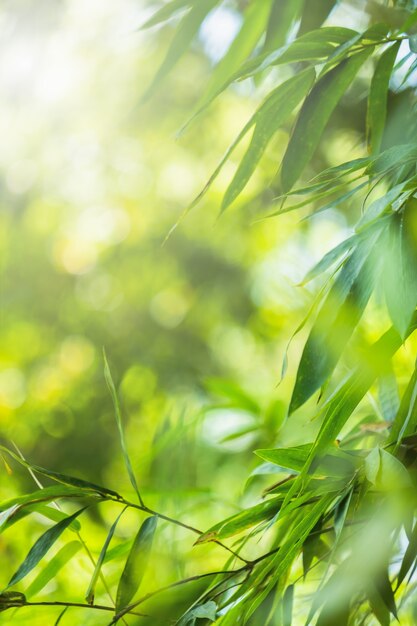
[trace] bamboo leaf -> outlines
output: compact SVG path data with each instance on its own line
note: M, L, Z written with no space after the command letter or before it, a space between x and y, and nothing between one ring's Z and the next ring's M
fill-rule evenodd
M195 206L207 192L236 147L253 126L257 124L260 120L268 118L272 111L277 109L276 103L285 103L287 98L292 98L291 94L299 94L300 102L305 84L309 82L312 78L312 73L314 70L308 69L293 77L284 82L269 94L258 109L246 124L226 152L224 156L203 189L192 202L189 209Z
M147 29L159 24L168 20L179 11L183 10L193 4L193 0L172 0L166 4L165 4L148 19L141 27L141 29Z
M363 64L372 53L374 48L370 47L364 51L353 55L350 59L343 61L336 67L319 80L305 101L297 120L281 166L281 183L284 192L289 192L312 157L319 143L323 131L333 111Z
M0 450L10 455L16 461L23 466L56 481L72 487L77 487L85 491L84 496L93 491L103 497L109 497L119 499L121 497L117 492L84 480L82 479L64 474L58 473L30 463L23 459L12 451L5 447L0 445ZM46 490L42 489L42 493Z
M267 520L272 519L279 509L283 499L281 496L260 503L229 517L213 526L207 531L200 536L196 543L199 544L219 539L224 539L230 537Z
M341 257L353 247L357 240L355 235L343 241L323 256L321 260L313 266L306 275L301 284L304 285L323 273L328 269Z
M385 127L387 107L387 99L390 79L398 52L400 42L396 42L383 53L378 60L371 83L368 101L367 119L368 141L371 153L379 152Z
M84 511L86 507L84 507L47 530L35 543L30 550L22 563L10 580L6 588L8 588L20 582L29 572L33 570L53 545L59 538L65 529Z
M410 228L404 226L409 211L399 213L395 213L392 218L388 236L388 244L384 259L384 283L387 306L393 324L404 338L412 316L417 304L417 255L414 248L414 242L411 241L409 232Z
M151 516L146 519L141 526L136 536L119 581L116 598L116 614L129 604L138 590L145 572L152 545L154 535L157 523L157 516Z
M199 0L199 2L195 3L181 21L176 29L175 34L167 53L151 84L143 96L142 101L146 101L153 94L160 83L169 73L187 50L190 44L196 35L202 23L208 14L217 4L217 0Z
M241 64L245 61L256 45L265 29L272 2L272 0L265 0L260 3L253 2L248 5L242 26L225 55L213 70L206 89L196 108L197 111L203 110L223 86L229 81Z
M324 384L332 372L342 352L361 317L372 292L375 271L373 263L373 245L377 240L379 233L369 240L360 242L342 268L333 286L327 296L319 312L304 348L297 373L296 380L288 412L292 413L310 398L312 394Z
M392 425L389 440L389 442L397 447L401 442L403 438L414 433L417 425L417 368L415 368L403 395L399 408Z
M108 534L100 552L99 557L96 562L93 574L85 596L87 603L92 604L94 603L95 590L96 586L101 570L103 563L104 563L108 547L116 529L118 523L125 510L124 508L119 514L110 528Z
M54 579L62 568L75 556L82 546L79 541L73 541L64 545L37 576L30 585L26 591L26 596L30 598L37 595L50 581Z
M245 186L253 173L268 144L277 131L298 105L305 97L315 81L315 72L310 68L281 85L268 97L268 105L258 111L257 120L251 142L224 196L221 209L223 211L233 202Z
M292 619L294 599L294 585L289 585L286 589L283 596L282 606L283 612L283 626L292 626Z
M120 442L125 465L130 481L138 497L140 504L143 505L143 503L131 463L127 448L123 426L120 406L118 397L105 352L103 349L104 367L104 376L113 401L116 421L118 429Z

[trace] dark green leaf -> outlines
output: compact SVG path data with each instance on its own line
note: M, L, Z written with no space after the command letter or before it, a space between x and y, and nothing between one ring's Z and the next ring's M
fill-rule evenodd
M372 52L374 48L370 47L364 51L359 53L344 61L319 80L306 100L299 115L282 163L281 172L281 180L283 191L287 192L291 189L312 157L319 143L323 131L333 111L353 80L360 68Z
M11 587L23 579L28 573L34 569L39 562L61 535L63 532L85 509L85 507L75 513L62 520L48 530L38 539L30 550L23 562L8 583L7 588Z
M400 44L400 42L396 42L385 51L378 60L371 83L368 102L367 121L369 147L372 153L377 153L380 147L385 127L387 104L387 99L389 87L389 83Z
M119 581L116 598L116 614L129 604L138 590L145 572L152 545L154 535L157 523L157 516L151 516L146 519L141 526L136 536Z

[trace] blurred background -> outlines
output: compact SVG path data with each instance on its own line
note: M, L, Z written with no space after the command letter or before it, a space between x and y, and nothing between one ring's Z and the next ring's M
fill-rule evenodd
M190 50L147 103L140 102L171 42L176 20L159 29L139 29L156 8L143 0L41 0L3 0L0 7L0 136L0 235L1 239L0 418L2 440L39 465L94 481L134 497L123 467L111 400L103 376L103 346L121 396L129 449L143 496L152 506L204 529L237 509L238 502L254 502L261 490L257 475L245 485L248 474L259 465L252 450L275 444L309 442L317 425L297 416L285 425L286 409L305 332L295 337L289 350L289 373L278 387L287 342L311 305L322 283L297 286L317 260L350 233L361 206L331 210L301 222L308 210L265 220L266 188L276 172L289 130L281 131L240 199L218 220L221 197L236 167L232 158L202 202L182 220L166 241L166 235L205 183L224 152L271 86L272 77L255 87L251 80L235 84L179 138L176 131L186 122L217 60L225 53L242 20L236 3L225 3L208 16ZM147 576L149 589L225 562L222 550L215 547L192 548L193 536L167 526L158 546L159 555ZM364 102L360 82L331 123L319 156L320 168L363 155ZM80 597L91 575L91 565L81 549L58 577L43 589L44 597ZM28 550L28 536L35 538L50 522L39 516L10 529L0 537L0 552L16 565ZM84 517L85 538L96 554L118 509L104 506ZM35 486L29 473L5 465L0 472L4 499ZM362 332L371 341L387 323L374 301ZM114 542L123 544L141 517L129 512L122 520ZM9 623L45 624L46 611L19 611ZM354 3L341 6L345 26L361 27ZM392 129L401 117L401 103L407 96L405 89L392 96ZM122 568L121 554L104 570L110 581ZM83 623L106 624L101 616L87 614ZM398 368L408 364L412 354L401 353ZM7 582L9 570L0 572L0 586ZM363 413L374 410L371 398Z

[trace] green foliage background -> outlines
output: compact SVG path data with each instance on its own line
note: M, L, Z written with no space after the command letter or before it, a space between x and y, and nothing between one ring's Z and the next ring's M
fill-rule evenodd
M135 2L4 2L0 10L3 57L1 230L2 239L0 417L5 451L1 482L4 518L0 518L1 588L11 584L13 596L2 594L1 623L54 624L61 614L61 606L19 606L28 602L93 602L121 610L134 599L192 576L196 580L170 589L136 608L149 617L126 616L128 624L291 624L304 624L313 606L319 624L389 624L399 609L402 624L414 624L413 577L408 588L403 581L416 559L414 516L415 337L407 338L416 301L415 135L415 8L413 3L297 2L171 2L158 28L138 29L161 6ZM145 503L141 511L130 506L112 527L122 508L118 498L77 483L50 493L68 516L101 497L79 517L67 518L55 508L9 500L53 484L45 474L34 475L18 462L20 454L33 464L122 493L127 502ZM62 534L25 578L18 568L41 535L52 528L51 517ZM104 610L70 607L59 623L108 624L112 618ZM243 137L208 188L204 186L224 154L256 111L254 134ZM210 106L177 138L176 133L200 107ZM245 557L234 560L205 530ZM340 242L339 248L304 281L309 269ZM393 324L382 349L369 347ZM239 572L224 579L203 575L223 570ZM92 559L102 565L103 580L93 574ZM128 453L137 485L124 469ZM223 526L220 521L247 510L246 514ZM125 438L125 455L120 446L118 424ZM280 481L275 500L265 496ZM108 536L108 556L99 554ZM287 344L308 313L307 323ZM283 361L289 364L279 387ZM312 87L322 69L330 71ZM104 376L103 346L109 363ZM329 170L349 161L349 168ZM284 198L295 187L301 193ZM294 610L289 609L295 584Z

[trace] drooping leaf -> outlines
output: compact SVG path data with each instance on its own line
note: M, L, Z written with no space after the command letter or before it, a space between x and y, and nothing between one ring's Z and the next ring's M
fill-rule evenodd
M314 6L314 10L311 10L311 5L307 2L305 2L305 8L303 12L301 21L298 32L298 36L317 28L321 26L338 2L338 0L316 0Z
M387 99L390 79L398 52L400 42L394 42L380 57L376 65L369 92L367 117L368 141L371 153L376 153L379 151L385 127L387 104Z
M217 0L200 0L194 4L182 19L180 23L176 29L175 34L167 53L161 65L155 75L151 84L143 96L143 101L147 100L154 92L161 82L173 68L183 55L196 35L202 23L208 14L217 4Z
M334 248L324 255L320 261L313 266L305 276L301 284L304 285L323 273L337 261L341 257L353 247L357 240L355 235L344 240Z
M26 596L30 598L37 595L50 581L54 579L62 568L75 556L82 546L79 541L72 541L63 546L49 562L46 566L37 576L30 585L26 591Z
M397 578L397 588L401 585L408 573L411 569L417 558L417 524L415 524L402 560L400 569Z
M373 252L373 247L380 233L373 236L369 241L360 242L345 263L323 304L304 347L290 404L289 412L291 413L301 406L318 389L324 384L332 372L339 359L342 352L361 317L372 292L375 272Z
M165 4L148 19L141 27L143 29L147 29L162 23L170 19L172 16L190 6L194 3L193 0L172 0Z
M272 0L264 0L260 3L249 3L245 12L244 20L241 28L224 56L219 62L212 72L206 89L201 99L198 103L196 109L198 111L204 108L213 98L217 94L219 89L232 77L241 64L245 61L256 45L265 29L272 2Z
M250 144L224 196L221 209L223 211L233 202L245 186L255 169L269 142L277 131L307 94L314 82L315 76L314 70L309 69L278 87L268 99L268 106L261 111L260 110ZM289 88L283 88L285 84Z
M282 607L283 613L283 626L291 626L292 624L293 607L294 599L294 585L289 585L286 589L283 595Z
M395 329L391 327L384 335L368 349L366 360L357 366L355 370L327 401L323 407L323 420L317 436L303 470L288 493L283 506L284 508L303 483L304 479L315 456L323 454L339 435L344 425L375 380L380 372L386 367L386 363L401 346L402 341ZM407 332L409 336L417 327L417 315L414 315L410 326Z
M305 0L294 0L290 2L284 2L281 0L274 0L271 8L266 31L264 47L264 51L274 50L283 46L286 40L288 32L293 23L298 17L303 4Z
M397 447L401 442L403 438L414 433L417 425L417 368L415 368L403 395L399 408L392 425L389 438L389 442Z
M374 448L365 461L365 473L368 480L373 484L376 489L396 491L411 486L411 479L404 465L394 456L388 452L380 448Z
M305 95L305 85L310 83L314 70L308 69L289 79L280 85L270 94L266 98L259 108L246 124L237 137L228 149L217 167L202 190L192 202L189 209L195 206L207 192L236 147L249 131L254 126L262 119L268 119L272 111L277 110L276 103L283 103L286 112L287 110L285 103L289 97L293 103L293 107L297 106ZM282 116L281 112L278 112L282 124L285 120ZM288 117L291 111L286 113Z
M124 508L116 518L114 522L110 528L97 560L91 580L86 593L86 600L89 604L93 604L94 600L96 584L100 575L101 569L105 559L108 547L116 529L118 523L125 510Z
M119 434L119 438L122 450L125 466L131 483L137 495L140 504L143 505L143 503L134 472L131 463L127 448L124 431L120 406L118 397L114 382L111 373L105 352L103 349L104 367L104 376L113 401L115 416Z
M386 371L378 379L379 402L381 409L382 416L387 423L392 423L398 411L400 403L398 391L398 387L396 378L391 366L389 364Z
M385 295L388 309L392 322L404 338L412 316L417 304L417 254L415 250L415 244L410 237L410 220L407 220L414 210L411 206L410 209L392 215L387 246L384 258L384 277Z
M131 601L139 588L147 566L157 522L157 516L151 516L146 519L141 526L136 536L127 560L118 585L116 597L116 613L126 607Z
M281 182L284 193L289 191L293 186L312 157L319 143L323 131L333 111L355 77L358 71L373 51L372 46L367 49L354 55L350 59L343 61L319 80L307 98L300 112L281 166Z
M47 530L35 543L18 569L11 578L6 588L8 588L20 582L29 572L33 570L53 545L59 538L65 529L84 511L86 507L84 507Z

